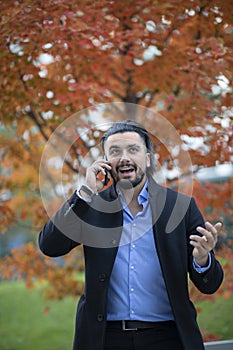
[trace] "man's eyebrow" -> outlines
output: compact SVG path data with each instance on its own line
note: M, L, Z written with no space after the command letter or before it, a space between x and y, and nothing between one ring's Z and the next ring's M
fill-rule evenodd
M116 148L120 148L121 147L116 145L112 145L108 148L110 149L108 150Z
M127 148L132 147L136 147L140 148L140 145L136 144L138 143L135 143L127 145ZM120 149L121 147L117 145L111 145L109 148L109 150L114 149Z
M135 143L133 144L128 145L128 147L139 147L140 149L140 145Z

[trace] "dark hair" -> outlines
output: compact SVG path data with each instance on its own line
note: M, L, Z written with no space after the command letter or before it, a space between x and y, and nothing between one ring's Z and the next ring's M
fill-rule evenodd
M152 175L155 171L156 166L154 154L154 148L152 140L147 131L142 125L132 120L126 120L122 121L113 123L111 127L105 132L100 141L103 150L104 152L104 146L109 136L119 133L130 132L135 132L139 134L145 145L148 153L150 154L150 167L147 168L147 175Z

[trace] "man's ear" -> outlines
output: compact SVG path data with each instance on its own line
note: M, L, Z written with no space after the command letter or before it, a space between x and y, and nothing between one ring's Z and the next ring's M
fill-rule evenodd
M151 166L151 162L150 153L147 152L146 155L146 166L149 167Z

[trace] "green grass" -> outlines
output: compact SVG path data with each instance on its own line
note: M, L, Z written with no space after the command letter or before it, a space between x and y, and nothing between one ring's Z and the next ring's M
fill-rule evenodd
M0 350L71 350L72 346L75 321L75 314L77 301L69 297L57 302L49 302L50 311L47 313L43 313L46 306L45 302L39 286L30 291L20 282L0 282ZM202 310L198 318L200 326L212 333L219 335L224 340L229 339L233 339L233 330L232 326L233 322L233 305L232 298L228 300L219 298L215 303L205 301L197 305Z
M68 297L61 301L49 303L50 312L44 314L45 302L38 287L31 291L25 288L24 283L14 282L0 282L0 350L67 350L72 349L73 336L75 319L76 303L74 299Z
M233 339L233 299L231 296L228 300L218 297L215 302L207 301L203 301L195 305L201 309L198 318L198 322L201 329L206 330L210 333L218 335L222 340L226 340Z

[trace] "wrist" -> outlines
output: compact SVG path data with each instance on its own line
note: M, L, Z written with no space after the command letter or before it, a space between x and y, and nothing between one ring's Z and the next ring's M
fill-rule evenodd
M82 185L79 189L78 191L82 197L87 198L88 198L92 199L94 195L98 194L90 188L90 187L86 185Z
M208 253L207 256L200 258L195 258L195 262L201 267L205 267L208 266L208 260L209 262L208 257Z

